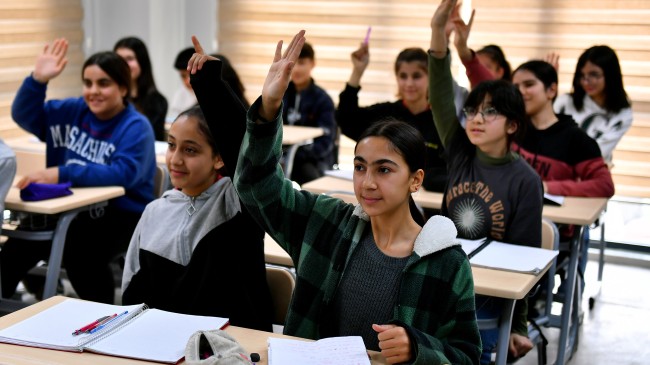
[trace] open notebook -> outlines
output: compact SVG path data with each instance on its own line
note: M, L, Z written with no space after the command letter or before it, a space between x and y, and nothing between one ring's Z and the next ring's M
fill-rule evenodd
M268 338L268 361L269 365L303 364L316 365L329 365L333 364L342 365L370 365L370 360L363 341L360 336L346 336L342 337L331 337L312 342L297 340L278 338Z
M472 266L527 273L536 275L542 271L557 255L557 251L505 243L493 240L488 240L484 239L472 240L459 239L463 249L467 254Z
M119 306L72 299L68 299L1 331L0 332L0 342L43 348L80 352L85 351L108 355L160 362L175 363L183 358L186 345L191 335L198 330L210 330L223 328L229 321L225 318L179 314L155 309L150 309L145 305ZM76 336L71 333L102 316L128 312L111 322L105 327L91 334L81 334Z

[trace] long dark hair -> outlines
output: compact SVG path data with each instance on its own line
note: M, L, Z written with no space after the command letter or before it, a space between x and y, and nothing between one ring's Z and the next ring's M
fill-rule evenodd
M387 139L393 150L403 157L411 173L413 173L420 169L425 170L427 152L424 138L418 130L409 124L398 120L394 118L388 117L373 124L364 131L358 139L359 142L368 137L382 137ZM425 222L423 216L417 207L412 197L409 195L409 206L413 219L422 227ZM356 153L358 141L354 149Z
M498 65L504 70L503 75L501 79L504 80L511 81L512 76L511 71L511 67L505 56L503 50L497 45L492 44L485 46L476 52L478 54L482 54L488 56L492 61Z
M134 99L134 103L138 104L138 101L143 99L148 94L157 90L153 76L151 63L147 48L143 41L135 37L126 37L117 41L114 47L114 51L116 51L120 48L126 48L133 51L140 67L140 74L136 82L138 95Z
M130 93L131 83L130 69L125 60L114 52L106 51L93 54L84 62L81 74L83 80L83 74L87 66L96 65L103 71L120 87L125 88L127 92L123 100L124 105L127 105Z
M599 67L603 70L605 85L604 91L605 95L605 109L614 112L618 112L622 109L631 106L624 88L621 69L618 58L615 51L611 48L605 45L598 45L590 48L583 52L579 58L576 67L573 79L573 85L572 94L573 103L577 110L581 111L583 107L585 92L580 82L582 69L588 61Z

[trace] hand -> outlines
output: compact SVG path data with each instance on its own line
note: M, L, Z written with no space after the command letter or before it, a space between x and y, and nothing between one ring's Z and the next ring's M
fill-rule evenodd
M66 54L68 49L68 41L64 38L58 38L53 41L52 44L46 44L41 54L37 57L33 74L33 78L37 81L44 84L48 82L60 74L66 66L67 62Z
M197 37L193 35L191 38L195 51L195 52L192 56L188 62L187 69L192 74L196 74L197 70L201 70L204 63L210 60L218 60L218 58L205 54L205 53Z
M468 23L465 23L460 16L459 16L452 20L453 21L455 30L454 43L461 59L465 61L470 61L472 57L472 52L467 45L469 36L473 22L475 10L473 9Z
M59 177L59 167L51 167L46 169L35 172L32 173L23 177L17 182L16 187L22 189L26 187L31 183L38 183L53 184L58 183Z
M451 17L452 13L456 7L457 0L442 0L440 4L436 10L432 18L431 23L431 28L444 30L447 26L448 21Z
M459 3L454 7L446 24L445 29L445 35L448 41L451 34L455 29L454 20L460 17L459 12L460 14L460 10L461 4Z
M277 45L274 58L264 83L262 91L262 103L259 109L259 113L260 117L268 120L273 120L279 111L283 96L288 86L290 80L291 72L300 53L305 40L305 31L301 30L294 37L283 54L281 53L283 42L279 41Z
M560 56L559 53L551 52L549 53L548 53L544 59L544 61L545 61L553 66L558 74L559 74L559 60Z
M369 48L367 44L361 43L360 47L351 54L351 60L353 65L354 71L358 71L362 74L368 66L369 62Z
M509 341L509 352L513 357L518 358L524 355L528 352L533 348L533 344L527 336L519 335L521 334L511 333Z
M457 0L442 0L435 12L431 20L431 29L432 31L430 45L430 49L435 57L442 58L446 57L448 46L448 37L446 33L446 28L452 13L456 7Z
M372 327L378 334L379 346L382 355L388 364L394 364L410 362L412 356L410 339L404 328L402 327L390 324L382 325L373 324Z

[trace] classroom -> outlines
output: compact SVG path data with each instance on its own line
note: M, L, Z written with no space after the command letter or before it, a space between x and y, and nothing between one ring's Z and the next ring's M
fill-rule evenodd
M227 55L243 83L245 98L251 103L260 96L276 44L282 38L286 46L297 31L305 28L307 41L315 47L317 62L311 76L336 104L351 72L350 56L366 38L372 55L358 97L361 106L399 99L394 60L404 47L429 48L431 18L440 0L277 1L273 0L29 0L17 2L3 1L0 22L0 139L19 152L18 175L25 175L44 162L44 146L35 146L34 138L12 119L11 106L24 78L33 70L35 57L50 41L61 36L68 40L67 65L61 75L48 84L47 99L78 97L83 84L80 76L85 59L96 52L111 50L118 38L137 36L147 45L157 89L169 102L184 84L173 65L177 52L192 45L192 36L197 36L206 52ZM650 235L646 228L650 213L650 3L638 0L463 0L459 14L466 22L475 11L468 44L473 50L495 43L502 47L513 69L531 59L544 59L551 51L559 55L557 95L570 93L577 60L584 50L594 45L607 45L616 50L633 115L632 125L618 143L608 164L615 189L614 196L586 209L579 199L565 202L587 216L563 221L561 208L544 206L543 216L557 223L574 224L589 232L590 244L584 294L575 294L573 317L564 332L560 325L540 328L549 344L544 350L549 363L587 364L613 362L640 364L649 353L644 344L650 340L641 323L650 317L650 294L640 289L650 276ZM305 190L337 196L356 204L351 182L331 175L302 185ZM60 251L41 274L46 276L44 297L59 298L58 280L65 236L53 234L52 254L61 243ZM337 167L344 175L353 170L355 141L341 134L336 141ZM452 41L450 45L451 72L458 85L470 90L470 80ZM286 128L284 140L290 147L289 162L298 147L309 144L321 134L298 136L300 129ZM439 210L445 195L424 190L412 195L421 208ZM266 249L268 263L295 272L291 258L276 245ZM101 189L102 196L76 210L80 212L101 208L108 200L124 195L124 189ZM477 292L493 293L499 290L476 275L486 269L472 267ZM42 203L41 211L74 219L71 210ZM541 348L536 346L516 364L538 364ZM560 317L570 317L571 309L555 302L553 312ZM164 166L165 141L156 145L158 167ZM65 279L63 293L76 295ZM3 212L3 223L9 223L9 210ZM520 285L535 287L538 279ZM12 362L11 358L0 355L0 362ZM255 350L264 351L264 346L254 343ZM162 193L165 188L154 182L155 188ZM506 297L514 303L519 294ZM567 344L565 349L558 349L558 342ZM87 194L75 191L75 198ZM166 117L167 127L174 118ZM1 236L0 245L8 238ZM293 135L296 141L287 142Z

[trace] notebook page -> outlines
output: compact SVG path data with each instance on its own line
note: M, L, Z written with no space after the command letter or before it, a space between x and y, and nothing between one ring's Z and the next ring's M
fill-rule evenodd
M471 259L470 264L478 266L487 267L505 270L536 274L546 267L547 264L559 253L556 251L533 247L515 245L496 241L492 241L482 250Z
M269 350L269 365L309 364L310 365L370 365L370 361L361 336L348 336L346 337L335 337L327 338L314 342L277 338L268 338Z
M482 238L474 240L472 240L459 238L456 240L460 241L462 249L467 254L465 255L469 255L474 251L482 244L485 242L486 238Z
M78 344L93 335L87 334L73 336L72 332L97 319L104 316L122 312L126 310L130 311L135 310L142 305L120 306L70 299L64 301L1 331L0 332L0 341L9 343L71 351L80 351Z
M149 309L114 334L91 346L88 350L93 352L125 357L162 362L175 363L184 357L184 352L187 342L192 334L199 330L212 330L219 329L226 325L229 320L225 318L179 314L156 309Z

